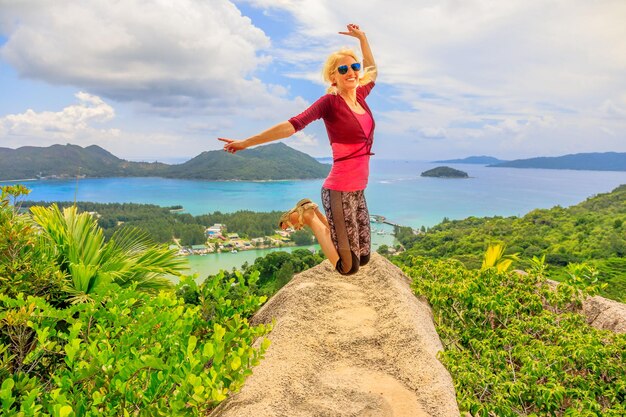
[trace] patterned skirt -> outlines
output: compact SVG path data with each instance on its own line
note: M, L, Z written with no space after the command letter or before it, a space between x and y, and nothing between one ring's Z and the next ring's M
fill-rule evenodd
M323 206L330 226L331 238L340 256L336 266L337 271L343 275L348 275L356 273L360 266L364 265L369 261L371 248L371 238L370 219L363 190L348 192L339 191L322 188L321 194Z

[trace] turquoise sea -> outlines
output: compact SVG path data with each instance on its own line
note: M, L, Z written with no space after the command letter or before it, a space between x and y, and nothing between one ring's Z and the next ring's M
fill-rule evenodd
M470 179L444 179L419 177L421 172L444 164L416 161L393 161L372 159L369 185L366 194L370 213L386 216L392 222L415 227L436 225L444 218L461 219L470 216L521 216L536 208L574 205L595 194L607 192L626 182L626 172L496 168L466 164L446 164L469 173ZM224 182L151 178L102 178L74 180L47 180L22 182L32 190L29 199L47 201L79 201L151 203L163 206L182 205L185 211L195 215L217 211L230 212L246 209L257 211L286 210L302 197L308 197L319 204L322 180L258 182ZM216 272L221 268L230 269L263 254L242 254L212 255L190 258L194 270L202 274ZM375 245L394 242L387 234L375 238ZM377 224L372 227L382 229Z

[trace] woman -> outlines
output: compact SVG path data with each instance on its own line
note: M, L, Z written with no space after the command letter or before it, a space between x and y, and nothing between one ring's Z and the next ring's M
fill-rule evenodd
M365 101L374 84L376 73L375 63L365 34L358 25L348 24L346 32L338 33L358 38L363 56L363 69L354 52L346 49L334 53L327 59L323 72L324 80L330 83L327 93L302 113L259 134L244 140L218 139L225 142L224 150L231 153L253 146L291 136L316 119L322 118L326 126L333 152L333 166L323 185L322 198L326 216L321 213L316 205L308 199L303 199L291 210L283 214L280 221L280 228L292 227L299 230L304 224L311 228L325 255L341 274L350 276L369 261L371 245L369 214L364 196L369 174L369 160L373 141L374 121L370 110Z

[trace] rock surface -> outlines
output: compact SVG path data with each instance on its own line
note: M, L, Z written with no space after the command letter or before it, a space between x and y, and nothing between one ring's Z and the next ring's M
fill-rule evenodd
M297 275L259 310L251 321L255 323L268 323L275 319L275 327L268 336L272 343L260 365L255 367L242 390L225 401L211 413L211 417L347 417L351 416L382 417L459 416L452 379L436 357L442 346L433 324L431 311L427 303L416 298L410 289L409 280L400 270L380 255L373 253L372 260L355 275L345 276L336 273L328 261Z
M583 312L587 319L587 321L590 325L599 329L610 330L619 333L626 333L626 306L625 304L598 296L594 296L586 299L583 303Z
M598 329L609 330L619 333L626 333L626 304L599 296L593 296L585 299L582 303L582 308L581 313L585 315L588 324ZM559 282L547 279L548 284L554 289L558 286Z

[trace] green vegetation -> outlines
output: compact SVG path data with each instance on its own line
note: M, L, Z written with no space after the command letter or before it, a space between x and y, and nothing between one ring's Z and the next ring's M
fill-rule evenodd
M467 173L456 169L445 166L441 166L422 172L421 176L425 177L448 178L467 178L469 177Z
M498 167L529 168L558 169L591 170L602 171L626 171L626 153L608 152L603 153L583 153L566 155L558 157L541 157L503 162L494 164L489 166Z
M0 180L13 180L46 177L74 178L78 176L97 177L158 177L213 180L273 180L322 178L328 174L331 166L320 163L308 155L293 149L282 143L277 143L246 150L233 155L220 151L211 151L205 152L182 164L174 165L159 163L130 162L118 158L100 147L93 145L85 148L75 145L54 145L46 148L34 147L24 147L16 149L0 148Z
M104 242L102 231L88 214L77 214L75 208L33 208L33 216L19 211L15 199L28 192L23 186L3 187L0 202L0 382L1 415L36 416L123 415L205 415L230 393L239 390L270 344L265 340L257 350L252 343L271 329L267 326L250 326L247 319L267 299L254 293L260 273L250 273L245 279L239 274L225 278L222 273L197 286L192 278L182 276L179 286L164 285L163 274L177 274L183 263L165 248L151 243L139 232L128 229ZM184 297L191 292L195 298Z
M103 229L105 238L108 239L128 226L143 230L153 240L160 243L171 243L173 238L178 239L181 245L186 246L206 243L205 228L216 223L226 224L228 228L228 233L235 233L244 238L254 238L274 235L281 212L276 211L268 212L254 212L247 210L238 211L234 213L224 213L218 212L197 216L176 212L181 206L166 208L154 205L129 203L105 203L77 202L76 205L80 211L97 213L98 225ZM291 236L297 244L310 244L312 237L311 231L307 229ZM46 202L39 202L25 201L21 207L41 206L50 204ZM67 202L57 202L58 207L71 207L75 203Z
M441 359L453 377L460 407L476 416L622 416L626 411L626 335L591 328L579 312L583 298L598 293L622 301L626 294L626 234L623 228L626 217L626 184L609 193L598 195L567 209L557 207L547 210L535 210L523 217L468 218L460 221L445 221L423 233L415 235L411 228L396 228L396 236L408 250L391 259L412 279L416 294L425 296L432 307L436 327L445 347ZM548 286L547 277L561 280L555 291ZM506 272L513 266L527 271Z
M584 316L578 313L582 297L595 294L595 271L585 265L573 265L568 268L564 281L553 291L545 281L548 276L543 262L535 257L527 274L515 272L498 272L495 267L471 271L455 260L431 260L416 255L392 258L412 280L416 295L425 296L432 307L436 327L445 349L439 357L453 377L460 409L481 417L502 416L623 416L626 412L626 335L598 330L587 325Z
M294 275L310 268L322 262L325 258L322 252L313 253L307 249L296 249L290 253L281 251L271 252L264 256L257 258L252 265L244 264L241 269L241 275L247 283L250 277L259 277L254 280L255 284L251 289L259 295L270 297L291 280ZM233 271L232 273L222 272L225 277L233 277L240 273ZM207 279L213 279L213 275Z
M27 179L53 176L69 178L74 178L78 176L97 177L158 176L167 168L167 164L131 162L120 159L98 146L94 145L83 148L78 145L67 145L54 145L45 148L29 146L16 149L0 148L0 180L6 180Z
M159 285L162 272L178 273L179 264L165 248L155 245L137 230L117 231L107 241L94 218L73 208L32 208L33 215L21 211L17 197L28 192L22 186L3 187L0 206L0 405L3 415L46 416L103 415L206 415L230 393L239 390L268 347L266 340L257 350L251 345L270 330L270 326L250 326L247 320L264 302L296 274L322 262L322 255L305 250L271 253L238 272L220 272L198 285L192 277L182 277L179 286ZM599 195L573 207L534 211L521 218L471 218L460 221L446 221L417 236L410 228L396 228L396 236L408 250L391 259L411 278L415 294L426 297L433 308L433 319L444 346L439 358L453 376L460 408L477 416L623 416L626 412L626 335L591 328L579 312L582 299L601 291L619 299L624 293L625 256L626 184L610 193ZM163 212L162 218L190 219L194 216L173 214L167 209L136 205L131 208L125 224L140 220L140 210ZM563 281L554 290L546 282L553 276ZM230 222L212 219L205 224Z
M214 180L271 180L323 178L330 172L330 166L323 164L306 154L293 149L283 143L276 143L238 152L234 155L219 151L204 152L191 160L179 165L171 166L163 176L171 178L201 179Z
M452 221L447 220L431 228L425 233L415 235L411 228L396 228L396 237L408 251L398 257L422 256L439 259L451 258L461 261L467 268L478 269L481 265L483 253L490 244L500 243L506 246L506 254L519 254L522 259L513 265L522 268L530 267L530 258L544 256L552 275L556 280L564 279L566 266L570 263L586 262L598 269L600 281L609 284L600 294L616 300L626 301L626 215L626 185L622 185L610 193L600 194L570 208L556 207L544 210L535 210L522 217L500 217L482 218L470 217L464 220Z
M51 254L62 273L70 278L66 291L73 296L69 300L75 303L88 300L91 295L98 292L100 288L113 283L123 288L131 286L140 291L156 292L172 285L165 275L180 275L180 271L184 269L185 263L183 259L176 258L176 252L154 245L142 231L131 228L125 228L118 231L105 244L103 232L93 217L87 213L78 214L76 207L65 208L62 213L56 204L48 208L40 207L32 207L33 219L42 229L42 237L54 250Z

